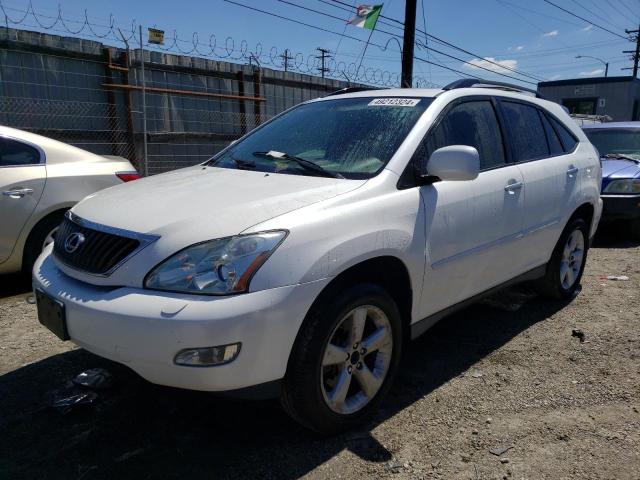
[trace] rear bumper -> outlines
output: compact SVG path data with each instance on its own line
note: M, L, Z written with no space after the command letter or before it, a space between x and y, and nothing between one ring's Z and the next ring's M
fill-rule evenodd
M91 285L71 278L58 269L53 261L50 248L38 258L33 273L33 286L65 304L68 334L73 342L91 352L114 361L125 364L152 383L180 388L210 391L232 391L273 382L283 378L292 346L300 326L310 306L328 280L277 288L228 297L210 297L159 292L130 287L108 288ZM173 361L177 352L185 348L198 348L229 344L241 342L241 349L237 358L228 364L207 367L177 366Z
M602 195L603 205L602 222L623 221L638 219L640 218L640 195Z

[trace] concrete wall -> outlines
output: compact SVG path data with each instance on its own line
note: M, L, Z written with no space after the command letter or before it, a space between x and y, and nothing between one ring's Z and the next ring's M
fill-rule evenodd
M538 91L546 98L561 104L568 99L596 99L596 115L609 115L616 121L631 121L634 109L634 102L640 99L640 80L634 80L629 77L609 77L611 78L566 80L554 82L543 82L539 84Z

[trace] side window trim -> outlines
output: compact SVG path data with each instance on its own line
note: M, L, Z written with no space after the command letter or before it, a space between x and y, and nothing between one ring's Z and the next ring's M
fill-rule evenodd
M37 163L16 165L0 165L0 168L17 168L21 167L42 166L46 165L46 156L44 150L38 145L28 141L8 135L0 133L0 140L8 140L13 141L20 144L25 145L34 149L38 152L39 156L39 162Z
M552 155L552 150L551 141L549 137L548 133L543 120L543 113L539 108L535 108L538 115L538 117L543 127L543 130L545 137L547 145L548 157L546 158L550 158L554 155ZM557 133L556 131L556 135L557 137ZM551 127L553 128L552 124Z

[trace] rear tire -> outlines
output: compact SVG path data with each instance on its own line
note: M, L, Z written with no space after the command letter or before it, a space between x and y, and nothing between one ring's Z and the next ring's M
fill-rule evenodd
M557 299L569 299L574 297L580 289L580 282L586 262L589 245L587 224L583 218L572 218L563 231L555 247L551 258L547 265L545 276L534 284L538 291L545 296Z
M55 231L63 220L65 211L52 213L43 219L33 228L28 237L25 246L23 254L22 271L23 275L30 277L35 262L45 246L45 242L51 235L55 236Z
M388 391L398 369L402 346L402 324L400 312L394 301L385 290L375 284L360 284L337 292L336 296L317 302L308 314L294 344L284 381L281 399L282 406L289 415L306 427L320 434L334 434L351 428L361 423L373 413Z

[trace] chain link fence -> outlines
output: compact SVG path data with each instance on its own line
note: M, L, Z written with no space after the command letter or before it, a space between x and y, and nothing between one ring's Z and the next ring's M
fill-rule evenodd
M13 29L0 29L0 124L47 136L101 155L117 155L128 159L142 173L155 174L199 163L209 158L231 142L280 112L298 103L347 86L345 82L218 61L148 51L144 51L145 99L143 104L142 64L140 52L108 47L98 42ZM144 139L148 145L146 159L144 153Z

